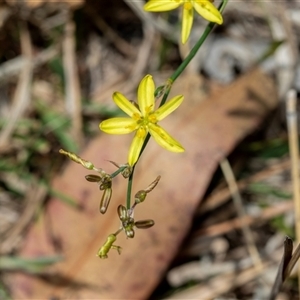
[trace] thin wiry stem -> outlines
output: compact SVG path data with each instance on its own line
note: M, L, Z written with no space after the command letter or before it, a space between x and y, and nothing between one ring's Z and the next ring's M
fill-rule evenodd
M179 76L184 70L196 54L210 33L214 27L216 23L210 22L207 26L204 32L189 54L177 69L167 81L167 87L165 91L161 102L159 106L160 107L165 103L167 99L171 89L172 85ZM128 181L126 205L126 206L128 210L131 206L131 192L133 179L135 168L134 166ZM148 143L150 138L150 134L148 133L144 142L138 159L136 163L137 163L144 150ZM218 9L221 13L223 12L229 0L223 0L220 5Z

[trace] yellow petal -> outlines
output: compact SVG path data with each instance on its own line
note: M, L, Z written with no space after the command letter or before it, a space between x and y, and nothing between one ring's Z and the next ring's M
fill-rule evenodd
M155 116L156 114L157 121L159 121L163 119L179 107L179 106L182 102L184 98L182 95L179 95L171 99L158 109L155 112Z
M137 161L139 157L141 149L147 134L147 130L145 128L141 127L137 130L137 131L131 144L128 156L128 162L130 166L133 166Z
M205 19L211 22L214 22L218 24L222 24L223 23L223 19L221 14L220 13L210 1L206 0L207 1L200 0L196 0L192 3L194 3L194 7L197 12Z
M155 87L153 79L151 75L146 75L142 80L139 85L138 89L138 93L137 98L138 96L138 102L140 110L143 116L147 115L154 110L154 95Z
M111 118L100 123L99 126L100 130L110 134L126 134L131 132L135 130L138 126L136 121L130 118Z
M151 0L144 5L144 9L145 11L158 12L169 11L177 8L181 5L183 1L169 0Z
M184 152L184 149L178 141L177 141L166 132L163 128L156 124L149 124L149 131L152 136L159 145L165 149L170 151L173 152Z
M113 95L113 99L117 106L122 110L128 115L131 117L135 114L141 115L140 114L140 112L137 107L134 106L125 96L118 92L115 92Z
M183 11L182 24L181 39L183 44L188 40L193 22L193 9L191 6L191 9L184 8ZM186 3L186 7L190 7L190 3Z

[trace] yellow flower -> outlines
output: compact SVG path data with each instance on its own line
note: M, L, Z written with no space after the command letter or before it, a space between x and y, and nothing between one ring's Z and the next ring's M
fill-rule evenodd
M205 19L211 22L214 22L218 24L222 24L223 20L222 16L218 10L214 6L211 2L214 1L206 0L151 0L144 5L144 10L154 12L160 12L172 10L177 8L181 5L183 5L182 26L181 37L183 45L187 40L190 34L191 29L193 20L194 9Z
M131 103L125 96L118 92L113 93L113 99L117 106L125 112L130 118L126 117L111 118L100 123L99 127L103 131L110 134L127 134L136 131L134 138L131 144L128 156L128 162L130 166L134 165L138 159L143 144L148 132L149 132L159 145L168 150L174 152L183 152L184 148L161 127L157 123L174 111L183 102L183 96L181 95L174 97L155 111L155 100L154 96L155 88L154 82L151 75L146 75L139 84L137 96L138 100L138 107Z

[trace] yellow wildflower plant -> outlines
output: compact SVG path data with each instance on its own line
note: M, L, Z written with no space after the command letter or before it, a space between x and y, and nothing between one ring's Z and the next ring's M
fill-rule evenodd
M137 95L138 101L138 106L135 105L128 100L125 96L118 92L113 93L113 99L117 106L126 113L130 117L122 117L112 118L101 122L99 126L101 130L109 134L127 134L136 131L135 135L131 144L128 156L128 162L131 167L137 162L144 142L148 133L148 131L158 144L164 148L172 152L183 152L184 149L179 142L172 137L160 126L157 123L176 110L183 100L183 95L178 95L171 99L159 108L155 110L155 99L154 95L155 89L155 85L151 75L146 75L139 84Z
M183 44L188 40L191 30L193 22L194 9L205 19L211 22L219 24L223 24L223 19L221 14L216 7L212 4L210 0L149 0L144 6L144 10L152 12L160 12L169 11L177 8L182 5L183 5L182 25L181 38Z

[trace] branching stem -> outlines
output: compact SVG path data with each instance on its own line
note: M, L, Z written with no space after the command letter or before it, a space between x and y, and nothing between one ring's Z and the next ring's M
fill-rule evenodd
M167 81L167 87L165 91L161 102L159 106L160 107L166 102L172 86L175 81L179 76L185 69L190 62L194 57L208 36L211 32L216 23L210 22L207 26L204 32L198 41L192 49L189 54L171 76ZM130 210L131 204L131 194L133 179L135 168L134 166L131 174L128 181L127 191L126 208ZM139 158L142 154L144 150L147 145L150 138L150 134L148 133L145 140L140 153ZM229 0L223 0L220 5L218 9L222 14Z

